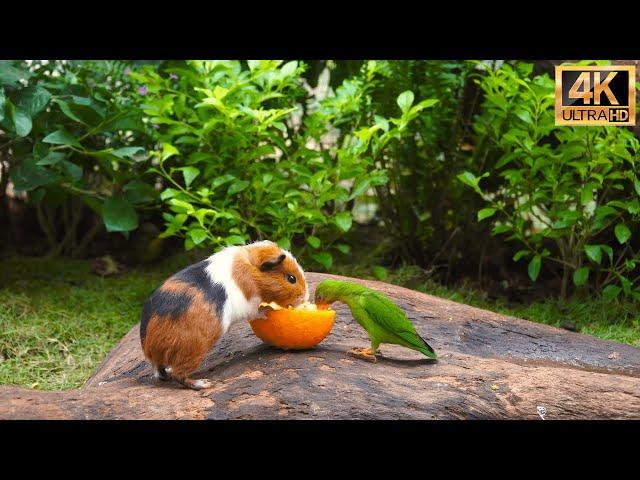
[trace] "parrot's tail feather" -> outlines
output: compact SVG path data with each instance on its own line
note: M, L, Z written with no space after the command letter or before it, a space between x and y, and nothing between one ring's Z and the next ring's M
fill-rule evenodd
M422 353L428 357L435 359L437 358L436 352L435 351L423 338L419 336L419 337L422 341L424 345L424 348L420 349L421 353Z

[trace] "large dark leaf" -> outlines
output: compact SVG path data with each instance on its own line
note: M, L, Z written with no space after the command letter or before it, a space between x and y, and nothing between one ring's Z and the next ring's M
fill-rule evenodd
M78 182L82 177L83 173L83 169L79 166L67 160L63 160L60 164L60 166L65 175L70 178L74 182Z
M21 137L25 137L31 132L32 126L32 120L29 114L19 107L15 106L9 102L7 102L11 118L17 135Z
M80 146L80 145L75 137L64 129L61 129L51 133L45 137L42 141L46 143L64 145L69 145Z
M143 132L146 130L141 120L141 114L134 110L123 113L119 113L114 115L109 119L105 121L101 129L105 131L128 130Z
M110 197L105 202L103 206L103 218L105 226L108 232L126 232L134 230L138 227L138 217L131 203L120 197Z
M60 180L60 176L53 172L43 167L37 165L33 158L29 158L19 164L10 171L9 178L13 182L15 190L24 191L28 191L33 190L39 187L55 183Z
M13 86L19 85L19 79L27 79L31 77L32 73L27 70L19 69L11 65L11 61L0 61L0 84L5 84Z
M158 192L150 185L140 180L135 179L127 183L123 188L125 193L124 198L132 204L150 202L158 197Z
M19 107L25 112L32 117L43 111L45 109L51 98L51 94L46 89L36 85L27 88L22 91L18 97L16 104Z

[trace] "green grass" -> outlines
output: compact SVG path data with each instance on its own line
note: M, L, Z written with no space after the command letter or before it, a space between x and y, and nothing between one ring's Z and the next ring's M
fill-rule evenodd
M202 252L174 256L157 266L132 269L120 275L103 278L90 273L89 262L80 260L10 257L0 261L0 384L20 385L45 390L58 390L80 387L110 350L130 328L138 322L142 304L148 295L170 274L202 257ZM640 347L640 323L637 305L621 302L616 303L574 299L563 302L550 300L529 305L510 305L502 301L488 300L485 294L462 286L453 290L424 279L418 267L404 267L389 272L386 281L464 303L495 311L557 326L562 322L573 322L581 332ZM346 266L335 272L365 278L374 278L371 268Z
M90 272L89 262L80 260L10 257L0 261L0 384L12 384L47 390L77 388L81 386L108 352L130 328L138 322L142 304L148 295L170 274L185 264L180 258L173 258L157 267L136 269L120 275L102 278Z

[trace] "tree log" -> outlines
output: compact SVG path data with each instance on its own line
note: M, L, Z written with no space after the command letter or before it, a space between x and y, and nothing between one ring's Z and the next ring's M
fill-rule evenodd
M174 382L156 382L140 348L137 325L114 348L79 391L46 392L8 386L0 387L0 419L506 419L540 419L540 411L546 412L545 419L640 419L640 349L467 306L385 283L350 279L389 294L407 313L419 331L439 353L438 361L429 360L417 353L397 346L382 345L379 360L374 364L346 355L351 347L368 347L368 337L343 304L333 304L338 313L332 333L316 348L306 351L286 352L269 347L255 337L247 324L236 324L211 352L195 377L213 379L215 387L197 393ZM324 278L345 278L326 274L308 273L311 290Z

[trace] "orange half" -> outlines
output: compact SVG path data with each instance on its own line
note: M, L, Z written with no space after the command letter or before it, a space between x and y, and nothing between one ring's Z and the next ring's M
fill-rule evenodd
M286 350L294 350L309 349L321 342L330 332L334 324L336 313L325 305L304 304L296 309L289 308L285 309L273 306L267 313L265 318L250 321L250 325L255 334L265 343Z

